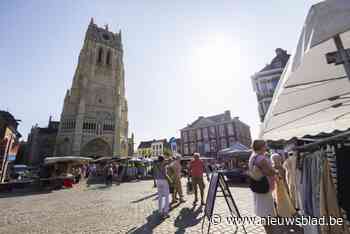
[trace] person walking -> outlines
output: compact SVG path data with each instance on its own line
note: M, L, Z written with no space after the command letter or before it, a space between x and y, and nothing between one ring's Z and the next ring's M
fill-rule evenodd
M172 199L170 203L171 205L177 202L178 200L176 196L175 190L175 186L176 174L175 168L173 162L174 164L174 160L172 157L170 160L171 164L167 167L167 178L166 178L169 185L169 189Z
M111 164L109 164L106 169L106 185L112 185L113 175L113 168Z
M181 162L181 157L180 156L176 156L172 166L174 167L175 171L175 175L174 180L175 178L174 185L174 190L175 196L176 198L177 194L179 195L181 204L182 203L185 202L182 188L181 179L181 167L182 169Z
M262 217L275 216L274 207L274 203L272 195L272 191L274 190L274 177L279 173L273 169L271 161L267 154L267 147L265 141L261 140L255 140L252 146L253 152L249 159L249 164L248 162L250 177L257 181L262 181L266 176L268 183L268 187L265 193L260 193L263 191L253 191L254 205L255 215ZM272 233L272 225L265 225L264 227L267 234ZM254 174L259 174L259 178Z
M159 212L162 218L164 219L169 217L169 185L166 178L167 176L166 167L166 163L163 156L159 156L158 159L153 168L154 178L156 181L157 188L158 194L158 200Z
M156 164L157 166L156 162L153 162L152 168L151 169L151 173L153 176L153 187L156 188L157 187L156 184L156 180L154 174L155 176Z
M195 206L198 201L198 195L197 186L199 187L201 199L201 206L205 205L204 200L204 187L205 187L203 179L203 175L205 168L204 162L200 159L200 154L198 153L194 153L193 156L193 160L190 162L189 173L191 176L194 192L195 198L193 204ZM209 179L208 175L207 173L207 178L209 182Z
M91 171L91 166L88 164L86 168L85 178L88 179Z

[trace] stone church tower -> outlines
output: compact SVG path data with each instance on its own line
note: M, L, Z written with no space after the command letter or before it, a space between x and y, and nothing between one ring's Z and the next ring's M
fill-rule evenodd
M84 43L79 55L78 64L73 79L71 89L67 91L61 116L60 125L57 137L55 149L55 155L59 156L68 155L77 155L98 157L103 156L124 156L128 155L128 107L125 95L125 86L122 43L121 32L117 33L110 32L107 25L103 28L98 27L91 18L85 37Z

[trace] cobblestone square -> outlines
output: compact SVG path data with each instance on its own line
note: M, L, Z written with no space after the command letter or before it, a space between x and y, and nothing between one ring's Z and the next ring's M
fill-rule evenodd
M0 233L126 233L201 233L203 212L204 208L192 205L193 199L192 195L186 195L186 202L172 208L169 219L160 222L157 210L157 197L156 190L153 186L153 180L124 183L110 187L100 184L95 184L88 187L84 183L72 189L53 191L49 193L42 193L26 194L20 193L0 195ZM252 195L248 188L242 187L231 187L231 192L235 199L242 216L251 216L253 207ZM224 217L230 214L223 197L217 197L214 213ZM234 233L234 227L223 221L220 225L212 225L210 233ZM262 227L252 226L246 226L247 233L264 233ZM205 231L208 224L207 220L204 226ZM243 233L241 227L237 233Z

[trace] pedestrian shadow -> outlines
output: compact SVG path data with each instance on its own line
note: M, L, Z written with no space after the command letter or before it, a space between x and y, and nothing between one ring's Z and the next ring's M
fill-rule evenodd
M101 176L90 176L86 181L87 190L88 190L107 189L114 185L118 186L122 183L120 181L114 180L113 180L111 185L106 185L105 177Z
M52 190L15 190L17 191L5 192L0 192L0 198L8 198L15 197L26 196L39 195L44 194L48 194L52 192Z
M233 187L244 188L249 188L249 185L246 183L240 183L230 182L228 183L229 187Z
M174 223L174 225L177 229L175 233L177 234L181 234L185 233L186 228L190 227L195 226L201 222L202 218L203 217L198 217L202 212L203 211L202 206L199 206L196 211L195 208L197 207L193 206L191 209L187 207L183 208L180 212Z
M111 186L107 185L99 185L101 186L96 186L87 188L87 190L105 190L111 188Z
M87 186L98 184L101 184L105 182L105 178L101 176L90 176L86 181Z
M178 202L177 203L171 204L169 208L169 211L171 211L175 209L181 205L183 203Z
M153 229L159 225L165 220L163 218L162 220L158 211L154 211L153 213L146 218L147 219L147 223L138 228L135 227L126 232L128 234L149 234L153 233Z
M157 193L155 193L150 195L149 195L145 197L139 199L131 202L132 203L138 203L148 199L152 197L157 195Z

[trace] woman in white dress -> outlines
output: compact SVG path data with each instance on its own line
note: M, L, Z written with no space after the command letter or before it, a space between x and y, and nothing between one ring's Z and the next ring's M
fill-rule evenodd
M254 166L256 170L259 170L262 175L267 177L269 184L269 191L266 193L257 193L253 192L254 202L254 208L256 216L262 217L275 216L274 208L274 204L272 194L273 189L274 191L274 178L277 173L272 166L272 163L270 159L266 154L267 148L265 141L261 140L255 140L252 146L253 152L249 159L249 171L253 171ZM265 225L264 227L267 234L272 233L271 226Z

